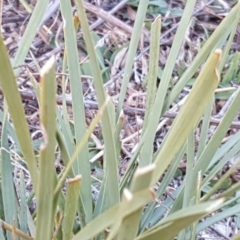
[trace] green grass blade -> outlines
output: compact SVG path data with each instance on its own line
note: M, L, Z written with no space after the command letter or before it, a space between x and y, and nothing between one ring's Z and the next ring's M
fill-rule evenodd
M6 121L8 132L12 138L17 148L18 152L21 152L21 149L18 138L17 139L16 131L15 133L14 129L10 123L8 119L6 119ZM0 109L0 120L3 124L4 115L2 111Z
M144 143L142 150L141 159L149 159L148 161L152 162L152 157L151 157L153 153L152 149L153 141L154 143L155 134L162 110L165 99L176 61L180 49L185 36L185 33L193 12L196 0L191 0L193 1L188 1L186 5L176 34L166 64L166 66L163 72L161 82L157 92L155 101L152 112L154 113L149 120L149 126L148 130L146 134L146 139L147 139Z
M29 77L29 78L33 87L36 97L38 103L40 106L40 88L39 84L32 74L30 72Z
M1 185L3 184L0 184L0 219L4 219L4 207L2 195L2 186Z
M146 240L154 240L158 239L165 240L172 240L178 234L180 230L188 226L195 221L196 221L202 217L220 208L223 202L223 199L218 199L220 200L200 204L186 208L183 209L175 213L170 215L164 219L165 220L159 222L159 224L148 230L137 238L137 240L141 240L145 239Z
M37 1L36 5L29 21L26 29L20 43L16 54L13 62L13 66L16 67L23 64L24 62L33 40L39 29L39 27L45 12L46 11L49 0L40 0L42 1Z
M147 94L149 98L151 97L150 93L155 94L156 94L157 86L157 80L159 68L158 64L159 62L160 39L161 33L161 27L162 22L160 14L159 16L157 16L153 23L151 25L150 45L149 62L149 70L148 75L145 79L142 85L142 86L146 88L147 86ZM146 107L145 119L148 114L148 110L149 111ZM146 106L152 106L151 102L153 102L153 100L149 101L150 100L146 100L150 102L150 104ZM148 84L149 86L146 85ZM150 86L150 91L149 89Z
M61 85L62 87L62 110L61 112L59 108L58 112L57 110L58 120L64 136L64 138L68 147L70 154L71 155L73 154L74 150L75 143L74 142L74 134L72 133L69 118L67 108L66 100L67 96L66 93L66 89L68 85L67 83L65 74L67 69L67 52L65 48L64 53L62 67L62 73L63 73ZM60 116L63 115L63 117Z
M41 114L40 115L41 123L43 128L44 136L44 142L41 148L40 155L40 173L38 194L37 201L38 208L37 209L36 240L51 239L53 230L53 221L55 212L54 205L54 190L56 183L55 162L55 149L56 141L55 137L56 129L55 131L56 119L55 111L56 107L56 91L55 68L55 61L53 57L44 65L41 74L41 84L40 99L41 103L40 110Z
M197 155L197 159L200 156L204 149L207 143L207 140L209 127L211 116L213 103L213 99L209 104L205 111L205 113L203 117L201 129L200 138L198 146Z
M149 0L145 0L143 1L139 1L139 4L135 22L134 21L134 26L132 35L130 43L126 61L124 73L122 83L117 109L117 114L116 116L118 120L118 118L122 109L124 101L126 94L127 88L130 78L136 52L138 45L139 40L145 18L146 13L149 2Z
M17 223L17 212L16 203L17 201L15 193L13 176L12 175L12 169L11 160L9 152L7 129L6 121L7 115L7 110L5 110L5 115L2 127L1 146L1 166L0 171L1 169L1 184L3 203L5 221L11 225L12 225L14 221ZM11 233L7 231L7 237L9 240L13 239ZM6 109L6 105L5 108Z
M33 219L32 220L32 216L29 210L30 209L27 209L27 213L28 225L28 229L31 236L34 237L36 232L36 226Z
M225 143L217 150L209 165L209 167L211 167L215 165L218 161L228 153L230 149L234 147L240 140L240 132L235 133L226 143Z
M76 142L76 146L81 140L86 132L85 115L85 111L83 99L83 91L81 83L81 73L79 63L77 43L76 36L76 32L73 21L73 16L70 1L60 0L61 12L65 22L64 31L65 44L67 56L67 60L69 72L71 94L72 96L72 104L74 125ZM82 174L81 194L83 201L83 205L86 217L86 223L92 219L92 202L89 200L92 198L91 185L90 168L88 146L87 141L83 146L81 151L77 159L74 163L73 167L76 174Z
M79 175L72 179L69 179L68 182L66 195L66 199L64 212L63 232L63 240L67 240L71 239L73 235L72 231L76 214L78 200L80 192L81 175L80 177Z
M198 160L196 165L194 169L194 174L197 174L200 170L204 173L207 169L209 165L209 160L211 160L212 159L227 131L238 111L240 106L239 107L240 97L240 90L239 90L235 92L236 95L224 116L213 135L209 142L204 151Z
M131 240L135 238L137 235L139 227L139 225L143 209L142 208L137 211L127 216L122 220L121 225L119 229L118 240L122 240L123 239L127 240ZM151 182L152 173L154 169L154 165L149 165L146 167L137 169L136 173L134 174L133 181L132 181L130 189L133 193L144 189L149 187L149 186Z
M124 188L128 186L129 182L130 182L133 175L133 174L138 166L138 164L136 162L142 146L144 142L144 138L142 137L133 155L132 156L124 175L120 185L120 192L122 192Z
M107 209L120 201L119 187L118 180L118 168L117 170L118 162L118 158L116 154L116 144L114 140L114 131L112 128L111 120L111 116L107 109L103 116L101 124L105 147L104 152L104 163L105 173L104 178L106 178L106 191L104 191L103 209ZM94 81L94 85L99 106L101 106L105 103L106 95L103 86L103 82L98 61L96 55L91 34L89 30L89 27L86 16L86 13L83 6L82 0L77 0L75 1L79 15L84 37L89 56L91 63L91 69Z
M146 108L146 112L144 117L144 121L142 133L142 136L148 126L149 119L153 108L156 95L157 87L157 79L158 69L160 45L159 43L160 41L161 24L161 20L160 16L156 18L152 25L151 30L150 50L149 71L147 79L147 95ZM147 155L141 152L139 166L145 166L151 163L153 159L149 158L146 158L142 157ZM146 135L145 141L147 142L148 141L147 137L150 135ZM150 140L151 141L152 137Z
M116 222L119 217L119 213L120 209L121 208L123 203L121 202L107 210L93 220L78 233L74 236L72 240L87 240L91 239L103 231L108 227L112 225ZM135 192L137 193L132 194L133 199L129 202L128 206L124 212L121 212L121 216L124 217L136 211L140 208L141 208L149 202L153 200L154 196L154 194L151 190L147 189L144 189L146 190Z
M201 198L201 202L203 202L209 200L213 194L218 191L226 179L228 179L233 172L237 168L240 163L240 157L229 170L222 176L220 177L222 178L217 181L217 182L206 195L203 195L205 196Z
M61 135L66 145L66 148L70 155L72 155L74 151L75 147L74 138L74 133L71 131L68 119L63 116L62 117L61 111L58 107L57 112L57 116L59 131L61 130ZM74 174L77 174L77 172L75 171L76 173Z
M195 128L198 123L203 112L209 102L212 98L215 90L219 82L219 75L216 68L220 58L221 54L221 50L216 50L209 58L204 67L192 89L184 105L180 111L173 124L169 132L166 137L166 140L155 161L156 169L153 175L152 183L154 184L164 172L172 160L175 155L183 145L187 138L189 133ZM186 120L187 116L193 116L187 122ZM204 94L205 98L201 99Z
M108 195L110 191L109 187L109 183L111 183L111 179L115 180L116 178L116 173L107 167L104 160L104 169L106 169L104 173L104 175L101 186L99 196L97 200L96 207L95 205L94 217L101 213L103 210L109 208ZM122 121L121 116L119 118L117 123L115 123L115 108L114 103L110 102L107 107L107 111L109 115L110 119L110 124L109 128L114 135L115 154L118 156L120 155L121 148L119 139L119 135L115 135L120 132L119 131L120 129L119 128ZM102 158L106 159L107 158L106 153L104 150L104 157ZM118 161L117 164L119 163Z
M63 137L61 132L58 127L57 125L57 130L56 137L58 144L61 154L61 157L65 166L69 163L70 159L70 157L69 150L66 143L65 144L65 139ZM69 170L68 177L69 177L73 178L74 176L74 172L72 168Z
M219 65L219 72L221 73L226 63L227 59L228 58L230 53L231 47L233 43L234 38L236 34L238 25L238 21L235 20L232 25L232 30L229 37L226 45L223 52L222 56L222 60ZM224 79L227 74L227 73L223 76L222 82L224 82ZM238 13L238 18L240 18L240 10ZM222 45L224 45L224 38L223 41L221 44ZM231 68L230 66L229 70Z
M185 189L183 203L183 207L186 207L192 205L191 201L193 189L195 189L197 184L196 181L193 181L193 176L192 176L194 164L194 154L195 148L194 133L195 132L191 131L188 137L187 146L187 167L185 179Z
M205 149L195 165L193 172L193 177L197 177L199 171L201 171L205 173L208 167L211 166L210 162L213 157L216 152L217 159L216 157L215 161L222 157L227 151L231 148L232 144L225 143L228 145L227 149L224 145L224 149L220 148L218 152L217 151L221 143L221 142L225 135L229 127L237 113L239 109L240 95L240 90L236 91L236 95L221 122L217 128ZM171 209L172 212L176 211L181 205L183 197L183 192L181 192L179 196L176 200L174 205ZM235 134L237 135L232 137L234 141L232 142L234 142L239 138L239 134ZM235 190L233 189L229 190L229 191L233 192Z
M54 192L56 194L59 192L67 177L69 173L69 171L71 171L72 166L77 157L88 140L91 134L94 130L97 124L101 118L107 105L110 98L108 97L101 108L99 110L95 117L92 121L88 129L88 130L83 137L76 147L75 151L70 159L68 163L65 167L65 169L62 174L60 179L59 180L55 189ZM65 156L68 157L67 155ZM66 151L65 149L64 151ZM68 153L64 153L66 154Z
M34 154L32 147L32 144L29 132L21 99L17 86L16 81L12 69L7 52L7 50L4 44L2 37L0 35L0 52L1 56L0 63L0 80L2 87L3 91L13 123L16 132L21 148L25 161L27 162L35 192L37 192L37 184L38 180L37 171L37 167Z
M26 195L26 188L24 180L24 173L22 172L21 171L20 176L20 209L19 218L20 230L26 234L27 234L28 225L27 214L28 209Z
M218 198L222 198L220 197L227 198L227 199L233 197L234 193L235 195L237 191L238 192L240 188L240 182L238 182L234 184L229 188L225 191L221 193L216 197Z
M173 161L173 162L167 171L164 177L164 182L163 180L157 191L156 196L157 199L161 199L169 184L173 177L179 165L180 161L181 161L186 150L186 146L182 147L179 152ZM143 214L142 220L140 228L140 232L143 232L148 226L150 222L153 218L153 213L157 204L158 203L154 201L154 202L148 205L145 210Z
M132 201L134 200L133 195L128 189L124 189L122 196L122 201L118 211L117 214L115 221L110 233L107 238L107 240L110 240L114 238L119 231L119 234L118 239L134 239L134 235L138 234L137 233L137 228L136 230L137 225L133 226L131 229L131 225L133 220L137 220L138 223L139 221L139 209L138 209L130 214L125 215L131 205ZM147 193L146 194L141 196L147 200L149 197ZM124 231L128 229L128 232Z
M222 211L215 214L213 216L198 224L197 229L197 233L201 232L202 231L215 223L219 222L221 220L234 215L238 214L240 211L239 212L240 206L240 204L236 204L226 210Z
M124 117L123 113L121 114L120 115L118 121L117 121L114 134L116 146L116 151L119 156L121 152L121 145L122 143L119 136L120 136L122 128L123 128L124 122Z
M192 193L194 189L195 189L197 184L196 179L193 179L193 175L192 175L194 164L194 158L195 144L194 133L195 132L191 131L188 137L187 146L187 164L185 180L185 186L183 200L183 209L185 206L185 208L194 204L192 197L193 194ZM182 230L178 236L178 240L182 240L186 239L186 235L187 235L189 231L191 235L192 231L190 230L192 226L183 230Z
M98 196L97 203L95 205L94 214L94 218L95 218L99 215L101 214L103 207L104 199L104 195L106 194L105 192L107 188L107 184L106 177L105 177L104 177L101 184L101 188ZM106 176L106 172L105 175Z
M224 155L221 159L219 158L220 161L215 165L203 180L201 184L201 186L202 188L208 184L210 180L214 178L218 172L220 172L223 168L224 166L229 160L230 159L234 158L239 151L240 147L240 141L234 145L228 153L224 154Z

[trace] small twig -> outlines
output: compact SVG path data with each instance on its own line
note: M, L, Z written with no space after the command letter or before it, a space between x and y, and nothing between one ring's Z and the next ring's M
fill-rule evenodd
M140 115L144 115L145 111L145 109L142 109L130 107L124 106L124 112L129 115L135 115L136 113ZM164 113L163 117L165 117L173 119L178 115L178 112L170 112L166 111L168 112ZM218 126L220 124L221 120L222 119L217 119L212 117L210 120L210 123L213 125ZM240 129L240 122L234 121L231 125L230 127L233 128Z
M14 234L15 234L20 237L27 240L33 240L35 239L30 236L26 234L20 230L5 222L1 220L0 223L0 227L2 227L2 228L11 232L15 231L14 232Z
M125 114L132 116L139 115L140 115L144 116L145 112L145 109L130 107L125 105L123 108ZM36 102L36 96L33 92L27 91L20 91L22 98L28 100ZM84 104L86 108L94 109L96 110L98 109L98 105L97 102L90 100L84 100ZM172 112L168 111L164 113L163 117L173 119L178 115L178 112ZM211 124L217 126L220 124L221 120L222 119L217 119L213 117L212 117L210 121ZM234 121L230 126L231 128L240 129L240 122ZM62 105L62 98L61 96L57 96L57 100L56 101L58 105ZM72 100L67 98L66 103L68 106L72 106ZM1 87L0 89L0 93L3 94Z
M26 16L17 16L7 17L3 17L2 22L2 24L16 23L25 21L25 20L29 15L30 14L26 14ZM4 0L0 0L0 2L2 1Z
M131 34L132 34L133 30L132 27L126 24L117 18L102 9L91 4L87 2L84 2L84 6L88 11L93 13L103 20L112 24L118 27Z
M129 0L122 0L122 1L118 3L115 7L108 12L108 14L112 14L111 15L118 11L120 9L124 7L128 1ZM104 22L104 20L102 19L98 19L97 21L93 23L90 27L90 30L92 30L96 28L98 26Z

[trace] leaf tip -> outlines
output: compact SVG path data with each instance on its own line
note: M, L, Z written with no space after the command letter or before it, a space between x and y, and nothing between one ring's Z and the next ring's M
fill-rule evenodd
M78 182L82 180L82 176L80 175L75 176L74 178L68 179L67 183L70 184Z
M212 212L220 207L220 206L224 201L226 199L223 198L221 198L217 200L212 202L212 204L208 207L206 209L207 212Z
M55 63L55 56L53 56L45 63L40 72L40 76L42 77L47 74L54 65Z
M218 59L218 64L220 62L222 54L222 50L220 49L216 49L214 53L215 53ZM220 82L220 76L219 72L217 68L215 68L215 73L217 77L218 83Z
M219 62L221 59L222 54L222 50L220 49L216 49L215 52L216 56L217 54L218 60Z
M148 165L144 167L140 168L137 169L136 174L137 175L144 175L150 172L153 172L155 168L155 164L150 164L152 165Z
M123 192L123 196L126 201L129 202L133 199L133 195L132 194L128 189L124 189Z

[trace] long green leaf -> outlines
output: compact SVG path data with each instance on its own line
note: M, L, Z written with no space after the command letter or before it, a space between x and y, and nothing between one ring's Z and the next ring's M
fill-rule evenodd
M18 138L17 137L16 132L11 124L7 118L6 121L8 132L13 140L15 145L16 145L18 153L19 152L21 152L21 149ZM4 116L4 115L2 111L0 109L0 120L3 124Z
M26 186L24 180L24 174L22 171L20 174L20 195L20 212L19 216L20 230L26 234L27 234L28 225L27 214L28 208L26 200Z
M200 156L204 149L207 143L207 139L208 135L209 125L212 111L213 101L213 99L209 104L205 111L202 122L200 137L199 143L198 146L197 155L197 159Z
M238 111L240 107L239 105L240 99L240 90L238 90L234 93L235 97L232 102L224 116L213 135L205 149L199 158L196 165L194 169L194 175L198 173L200 170L204 172L206 171L209 165L210 159L212 159L217 150L221 143L221 142L225 135L227 131Z
M102 210L106 209L114 205L120 201L120 197L118 179L118 158L116 152L116 144L114 140L114 131L112 127L111 120L111 115L107 108L107 110L103 116L101 124L105 147L104 152L104 167L105 173L104 178L106 182L106 189L104 190ZM91 34L90 35L89 25L87 21L86 14L83 5L82 0L77 0L75 1L79 15L85 41L91 63L90 64L94 81L94 85L99 106L102 106L104 103L106 98L106 94L103 87L103 83L102 76L99 65L96 55Z
M144 118L144 122L142 132L142 136L149 127L148 125L152 112L156 95L157 85L157 76L158 72L159 56L160 47L159 42L160 42L161 22L161 18L159 17L157 18L156 18L151 27L151 31L150 50L149 71L147 81L147 95L146 108L146 112ZM147 149L143 148L140 154L140 160L139 165L141 166L145 166L151 163L153 159L149 158L145 158L146 154L142 151ZM149 135L147 134L146 133L145 140L146 142L151 141L152 137L148 140Z
M12 175L12 169L11 160L9 152L9 150L6 120L7 118L7 108L5 105L5 115L2 127L1 148L1 184L3 203L4 213L5 217L5 221L11 225L13 222L17 223L17 212L16 203L17 201L15 193L13 176ZM7 237L9 240L13 239L11 233L7 232Z
M213 216L198 224L197 229L197 231L198 233L202 231L215 223L216 223L231 216L238 214L240 209L240 204L236 204L221 212L219 212L213 215Z
M55 162L54 164L55 156L55 149L56 141L55 137L56 129L55 131L56 118L55 114L56 104L56 97L55 99L56 92L55 69L55 60L53 56L44 66L41 73L41 84L40 99L41 103L40 112L41 112L40 117L44 135L44 142L41 148L40 155L40 174L38 194L37 201L38 208L37 209L37 217L36 240L51 239L53 230L53 221L55 212L54 205L54 190L56 183Z
M80 177L79 175L72 179L69 179L68 182L66 197L65 207L64 211L63 234L63 240L67 240L71 239L73 235L72 230L73 230L74 220L76 215L77 205L80 191L81 175Z
M240 162L240 158L238 158L234 164L226 173L222 176L221 177L217 182L211 189L208 193L201 198L201 202L204 202L210 199L211 196L214 195L215 191L216 193L218 189L219 190L221 186L230 176L236 169L239 166Z
M164 181L162 181L157 191L156 196L157 199L161 199L176 171L178 167L180 162L182 159L185 152L186 147L185 146L180 149L180 150L173 161L173 162L167 171L164 177ZM143 214L142 220L140 228L140 232L143 232L149 225L149 224L154 217L154 211L158 203L155 201L154 201L147 206ZM164 214L166 211L164 208L163 210ZM159 214L158 217L159 219Z
M149 121L149 125L148 130L145 137L148 140L144 142L141 155L142 153L141 159L145 160L151 158L148 161L152 162L152 157L151 157L153 153L152 149L153 141L154 143L155 134L162 110L167 92L172 75L177 57L183 41L192 13L193 12L196 0L191 0L193 1L188 1L185 7L175 38L169 55L162 76L161 82L157 92L155 101Z
M21 99L16 82L8 56L6 47L4 46L4 42L2 36L0 36L0 52L1 56L0 61L0 80L5 98L8 106L9 112L11 116L15 130L18 138L25 161L27 162L31 177L35 193L37 192L38 174L37 167L33 150L30 136Z
M121 225L119 228L118 238L116 239L120 240L124 239L125 240L130 240L134 239L137 235L139 227L139 225L142 213L142 209L139 209L139 210L127 216L122 220ZM154 169L154 165L150 165L143 168L139 168L134 175L131 185L130 189L133 193L144 189L149 187L149 186L151 182L152 173Z
M193 175L196 179L199 171L206 172L207 168L211 166L211 158L215 161L218 160L231 148L232 144L225 143L229 146L228 147L224 147L224 149L220 148L219 151L217 151L228 129L237 113L239 109L240 96L240 92L238 89L235 93L235 97L232 102L224 116L206 147L201 155L198 160L193 170ZM171 209L173 212L180 208L183 196L183 195L182 191L179 196L176 200L173 207ZM239 134L235 134L237 135L232 137L234 141L232 142L234 142L239 138ZM214 155L218 155L216 159L214 160L213 157Z
M224 166L230 160L228 159L233 159L239 151L240 147L240 141L237 141L239 142L235 144L228 153L224 154L224 155L220 160L211 170L203 180L201 184L201 187L203 187L207 185L211 179L213 179L216 175L216 174L222 170Z
M38 31L44 14L47 8L47 6L49 2L49 0L40 0L42 1L37 1L36 5L29 21L26 29L22 38L21 39L16 55L13 62L13 66L16 67L24 63L26 57L31 45L34 38Z
M135 22L134 23L133 33L131 39L127 56L122 84L117 108L117 120L119 116L122 109L122 108L126 94L127 89L130 78L136 52L138 45L139 40L146 14L149 1L150 0L146 0L142 1L139 1L139 4Z
M180 230L188 226L195 221L221 207L222 203L223 203L223 199L219 199L219 200L211 202L200 204L186 208L183 209L171 215L170 215L154 227L153 228L148 230L137 238L135 239L140 240L144 240L142 239L149 240L154 240L158 239L165 240L171 240L178 234Z
M67 60L69 72L71 93L72 97L72 104L74 125L76 144L78 144L82 139L86 132L86 126L85 111L83 99L83 91L81 83L81 74L78 55L78 50L77 46L76 33L73 21L73 16L70 1L60 0L61 12L65 22L64 29L64 35L66 47ZM86 141L81 151L78 156L77 161L74 162L73 168L76 174L82 175L81 194L83 201L83 209L86 216L85 222L91 221L92 217L92 202L89 200L92 198L90 168L88 146Z
M192 89L184 105L180 111L173 124L171 129L167 135L166 140L155 161L156 169L153 176L152 183L153 184L158 181L158 180L171 162L173 158L182 146L186 140L188 135L197 125L204 110L213 96L215 90L219 82L219 75L216 69L221 55L221 50L216 50L209 58L204 67ZM202 96L205 96L203 100ZM191 118L188 117L191 116ZM188 121L185 120L188 119Z
M61 178L60 178L54 191L55 194L57 194L60 190L69 173L72 169L71 169L74 162L77 158L77 157L88 140L91 134L94 130L97 124L101 118L110 98L108 97L104 103L99 110L95 117L92 121L88 129L88 130L83 137L76 147L75 151L69 160L68 157L67 152L63 152L67 160L68 158L68 162L63 173L62 172ZM61 140L59 134L57 134L58 141L60 142ZM63 151L66 151L66 146L64 150L63 148L65 146L61 146ZM60 143L63 144L63 142Z
M112 225L116 222L119 217L119 210L122 206L123 203L121 202L107 210L103 213L93 220L78 233L74 236L72 240L88 240L94 237L98 234L100 233L108 227ZM142 191L139 191L131 195L132 197L131 201L129 202L128 206L123 213L122 217L126 216L136 211L140 208L141 208L149 202L154 199L154 194L152 190L146 189Z

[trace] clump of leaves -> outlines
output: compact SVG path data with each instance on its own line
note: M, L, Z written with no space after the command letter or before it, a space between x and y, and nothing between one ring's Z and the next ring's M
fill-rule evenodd
M146 93L147 97L145 117L139 142L132 153L126 170L120 179L118 170L121 147L120 134L123 127L123 115L122 111L142 27L148 7L149 1L140 1L134 26L134 30L129 46L117 107L111 102L103 87L103 78L108 77L101 72L103 63L94 47L93 36L90 31L82 1L75 1L89 58L91 62L89 72L92 77L99 109L91 123L87 128L85 120L82 85L79 80L82 74L78 59L78 52L76 38L76 30L72 20L72 9L69 1L60 0L61 14L65 21L64 29L65 47L62 70L68 69L72 101L73 127L66 110L66 93L63 91L63 108L57 108L56 102L55 60L53 56L41 70L41 81L32 80L39 103L40 118L44 139L41 145L39 155L34 151L20 96L15 79L13 67L19 65L24 61L47 5L48 1L38 1L21 42L12 65L2 38L0 38L0 80L4 96L4 111L0 115L2 124L1 143L1 165L0 214L1 220L0 239L15 239L20 237L24 239L114 239L172 239L176 236L180 239L192 239L211 224L239 212L239 182L222 192L218 192L238 165L239 159L214 185L215 176L230 159L239 158L240 133L236 132L223 143L223 139L239 109L240 95L239 90L234 90L225 113L212 135L208 135L209 125L213 121L211 114L215 94L219 87L221 73L229 55L229 50L235 34L240 15L240 2L235 6L206 42L177 82L169 89L175 65L196 1L187 1L183 14L164 69L161 75L161 84L156 89L156 81L159 70L158 66L161 18L157 17L151 27L149 70L146 82ZM201 66L201 68L191 90L157 152L153 154L154 137L159 124L164 124L164 116L188 82ZM23 173L20 174L20 188L13 183L11 159L16 155L27 164L37 202L36 212L32 214L29 210ZM89 138L100 120L104 143L103 158L103 172L101 178L91 175L91 165L89 160L93 153L89 148L92 144ZM171 197L164 197L165 192L178 169L179 164L184 155L186 159L186 170L185 181L180 182L178 187L171 192ZM228 82L229 76L236 76L237 54L232 61L232 65L223 76L224 81ZM65 166L59 175L55 169L55 157L57 149ZM97 196L92 195L92 182L98 180L100 187ZM200 130L199 141L196 149L194 137L196 129ZM9 148L8 136L10 136L16 148ZM205 216L209 216L206 221L199 223ZM212 215L217 209L223 212ZM158 186L155 192L152 186ZM22 154L17 155L16 149ZM7 118L10 113L11 121Z

